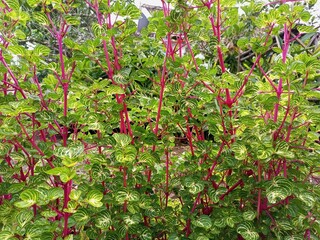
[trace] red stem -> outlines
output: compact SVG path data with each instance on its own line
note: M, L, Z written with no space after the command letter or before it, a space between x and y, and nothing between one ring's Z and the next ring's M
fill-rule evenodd
M260 187L258 190L257 210L257 219L259 219L261 212L261 199L262 201L261 196L262 190ZM258 182L261 182L262 170L262 166L260 161L258 159Z
M165 150L166 160L166 208L168 204L169 190L169 161L170 163L169 158L169 153L167 149Z
M234 102L243 94L243 90L249 79L249 78L253 72L253 71L258 63L259 63L261 56L261 54L259 54L250 70L248 74L245 78L243 83L239 89L236 93L233 99L233 103ZM267 35L266 39L263 45L263 46L267 46L266 45L271 34L275 24L273 23L270 27L270 28Z
M243 180L241 178L240 180L227 190L227 192L223 194L218 198L221 200L223 200L225 196L226 196L231 192L237 187L238 187L238 186L243 184Z

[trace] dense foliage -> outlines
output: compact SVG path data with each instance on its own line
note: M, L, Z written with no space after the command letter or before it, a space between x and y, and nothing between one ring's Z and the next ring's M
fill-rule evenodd
M251 239L317 239L320 231L320 190L317 184L320 168L319 128L320 124L319 93L320 49L315 40L318 36L312 24L312 17L307 10L313 2L297 1L278 1L267 3L252 1L218 0L163 1L163 11L153 11L148 27L137 33L137 20L141 15L139 9L128 0L1 0L0 5L0 125L0 239L171 239Z

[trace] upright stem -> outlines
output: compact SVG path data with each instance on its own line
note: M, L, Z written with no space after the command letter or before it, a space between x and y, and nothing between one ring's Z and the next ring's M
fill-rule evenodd
M65 65L63 54L63 37L67 28L64 22L63 23L62 21L60 30L55 29L53 23L52 25L54 29L53 32L55 32L55 36L57 40L58 44L59 54L59 58L61 73L61 80L63 91L63 115L66 121L68 114L68 99L69 79L71 78L71 74L67 79ZM63 184L64 194L63 210L68 208L68 204L70 200L70 194L72 187L72 180L70 180ZM69 234L68 223L70 215L70 213L64 212L64 220L63 237L65 237ZM68 130L68 126L64 124L63 128L63 132L62 134L63 140L63 147L67 147Z
M166 196L166 208L168 204L169 192L169 153L167 149L165 150L166 160L166 194L165 192Z
M158 108L157 113L156 122L154 130L154 134L156 135L158 134L160 118L161 118L161 112L163 101L164 92L165 88L166 74L166 66L167 58L169 54L168 48L166 54L163 64L163 67L161 76L160 85L160 92ZM155 150L155 146L154 145L153 150ZM169 36L171 35L169 34L168 34Z
M259 219L261 212L261 195L262 191L260 187L258 190L257 210L257 219ZM258 182L261 182L262 168L261 162L258 159Z

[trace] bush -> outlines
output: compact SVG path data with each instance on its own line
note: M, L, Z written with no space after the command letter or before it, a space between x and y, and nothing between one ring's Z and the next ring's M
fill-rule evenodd
M281 1L264 4L249 0L237 6L235 1L163 1L162 11L153 9L148 26L138 34L136 21L141 17L140 10L129 1L53 0L6 0L1 3L0 59L1 63L0 130L0 239L189 239L316 239L320 231L319 210L320 191L315 182L319 176L319 48L315 44L317 34L312 25L312 17L301 2L287 3Z

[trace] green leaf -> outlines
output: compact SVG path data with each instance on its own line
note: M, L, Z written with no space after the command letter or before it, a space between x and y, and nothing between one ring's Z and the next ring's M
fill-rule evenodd
M226 217L225 220L226 224L231 228L234 228L235 222L235 218L232 216L228 217Z
M145 163L149 166L154 166L154 164L159 162L160 161L159 157L151 152L144 152L140 154L139 159L138 157L139 162Z
M43 13L39 12L35 12L34 11L33 16L38 23L42 25L48 25L50 24L48 19L46 15Z
M95 222L95 226L103 230L106 230L111 226L112 222L111 216L109 212L105 210L97 214L97 215L94 220Z
M50 175L58 175L58 176L62 174L67 172L69 170L65 167L56 167L51 169L50 169L46 171L45 172Z
M56 200L54 199L62 198L64 196L64 192L62 188L56 187L52 187L54 188L51 188L48 190L47 197L49 201Z
M5 231L1 231L0 234L0 239L3 240L12 240L13 236L14 238L14 233L10 232L11 231L3 230Z
M23 227L32 220L33 216L33 212L29 210L23 210L19 212L15 217L15 218L20 226Z
M16 193L22 191L26 185L24 184L26 183L14 183L9 187L8 192L9 193Z
M19 0L5 0L5 1L7 4L12 10L19 11L20 7L20 5Z
M194 220L192 220L192 224L198 227L206 229L210 229L212 225L212 222L210 217L206 215L201 215L200 217Z
M48 211L42 211L41 214L43 216L46 218L49 218L57 216L57 213L56 212L51 210L46 210Z
M139 238L140 236L141 240L152 240L152 232L149 230L143 230L145 231L141 232Z
M66 17L65 15L65 19L67 23L67 24L72 25L79 25L80 23L80 19L79 17L67 15Z
M277 97L275 96L271 96L269 97L264 99L262 103L264 108L267 110L273 110L275 104L279 101Z
M293 228L292 223L290 223L290 222L286 220L281 220L283 221L278 221L276 222L279 227L280 228L287 231L290 230L294 229Z
M34 53L39 56L46 56L50 54L50 48L47 47L43 45L36 45L36 46L33 50Z
M100 207L104 204L101 201L103 197L103 193L99 192L101 191L96 190L93 190L89 191L86 197L86 202L92 206L95 207Z
M9 52L10 51L14 54L20 56L24 56L26 52L25 48L23 46L17 45L12 45L8 47Z
M74 171L71 172L67 174L68 173L62 173L60 176L61 181L65 183L73 179L76 174L76 172Z
M310 193L306 192L304 192L297 195L298 199L299 199L310 209L312 209L314 206L316 202L316 200L314 196Z
M18 29L14 32L14 35L20 40L25 40L26 39L26 35L22 30Z
M24 100L24 99L13 103L9 103L16 109L16 114L27 113L36 113L34 112L38 111L39 106L36 101L32 101L30 97L29 99Z
M249 210L250 211L243 212L243 216L244 220L249 221L253 221L256 217L256 212Z
M75 158L63 158L62 163L63 165L70 168L71 167L75 166L80 160L81 159Z
M6 155L9 151L11 148L12 147L8 144L2 143L0 143L0 156Z
M249 222L245 222L238 225L237 231L244 239L249 240L258 240L259 238L259 234L254 230L253 225Z
M289 151L277 151L276 154L282 157L289 159L293 159L295 158L295 154L293 152Z
M134 215L128 216L129 215L123 217L124 223L128 226L139 224L140 220L140 216L138 215Z
M41 234L41 240L50 240L54 239L54 234L51 232L45 232Z
M204 183L202 181L198 181L190 177L189 177L185 179L185 185L188 189L191 194L196 194L202 191L203 191L204 187Z
M270 203L273 204L280 200L284 200L284 199L292 194L292 190L293 188L292 184L288 179L281 177L277 177L273 179L271 183L271 186L266 189L266 195Z
M317 32L316 28L314 26L300 25L298 26L297 27L298 31L301 33L313 33Z
M121 149L117 149L115 152L115 156L117 161L121 163L130 162L134 161L136 158L137 151L135 147L131 145L130 145Z
M127 189L123 189L116 191L114 196L117 202L121 203L122 204L126 201L139 201L140 196L138 192L133 190L131 191L130 191Z
M93 23L95 24L92 24L92 31L96 37L99 36L100 36L107 31L106 26L99 26L101 25L97 23Z
M195 239L198 240L210 240L208 237L204 236L199 236Z
M67 182L72 179L76 176L76 172L73 170L66 167L55 167L55 168L48 170L44 173L46 173L50 175L55 175L60 176L61 181L66 182Z
M104 90L106 94L107 95L122 94L126 93L125 92L120 86L115 85L111 85Z
M118 133L114 133L116 134L113 134L113 137L118 145L122 147L124 147L130 144L132 140L130 136L125 134Z
M83 144L79 144L77 145L65 147L58 147L55 152L55 155L63 159L67 158L69 159L73 159L80 156L83 152L84 151L84 147Z
M232 150L233 150L235 154L235 158L239 160L243 160L247 158L248 152L247 154L247 149L244 145L236 143L232 145Z
M5 202L4 200L0 206L0 217L10 215L13 209L13 208L9 201L7 200L5 200Z
M27 239L37 239L36 237L42 236L41 235L45 230L42 226L32 225L30 226L29 224L30 227L27 228L27 233L26 235ZM42 240L43 240L43 238L39 238Z
M75 200L75 201L79 200L80 197L82 193L82 191L80 190L73 189L70 194L70 196L69 196L71 200Z
M72 234L70 234L63 239L65 240L73 240L73 236L75 235Z
M35 203L38 200L39 196L39 192L37 190L33 189L26 189L28 190L24 190L20 195L20 199L24 201L31 201Z
M261 148L257 149L257 158L261 160L265 160L270 158L274 152L272 148Z
M27 2L29 6L34 8L35 7L42 2L40 1L42 0L27 0Z
M140 18L141 14L139 9L133 4L129 4L125 9L125 11L124 9L126 15L130 17L132 19L136 19Z
M14 205L15 206L18 208L26 208L30 207L36 203L32 201L17 201L19 202L15 202Z
M114 82L118 84L128 84L129 80L128 77L126 77L122 75L119 73L113 76L113 78Z
M226 222L224 218L218 218L220 219L215 219L214 224L214 225L219 228L223 228L227 226Z
M287 143L283 141L279 142L276 146L276 151L284 151L282 152L288 151L289 147Z
M73 215L74 218L78 226L83 226L87 224L90 220L91 219L90 214L88 209L84 208L79 208Z

